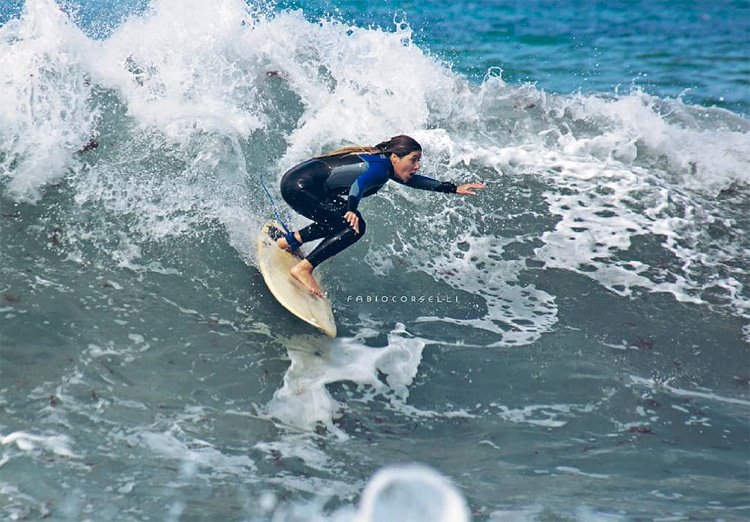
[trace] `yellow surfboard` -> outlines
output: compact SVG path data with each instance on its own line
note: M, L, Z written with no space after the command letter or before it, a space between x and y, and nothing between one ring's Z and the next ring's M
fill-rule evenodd
M295 316L318 329L330 337L336 337L337 330L330 302L326 297L318 297L313 294L302 284L290 275L289 270L303 258L289 251L280 249L276 244L276 239L286 234L277 222L268 222L263 226L257 245L259 268L267 286L277 301Z

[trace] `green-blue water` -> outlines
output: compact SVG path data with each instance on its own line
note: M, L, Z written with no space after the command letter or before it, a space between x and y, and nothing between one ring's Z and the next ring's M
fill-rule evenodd
M0 518L11 520L388 520L745 520L750 512L750 292L748 285L750 6L745 2L628 2L538 1L456 2L287 2L197 1L64 2L38 1L0 3L0 259ZM485 181L489 187L472 199L389 187L361 205L369 227L364 240L319 267L338 321L339 337L332 341L297 321L273 300L256 268L253 247L261 224L274 215L261 178L286 217L277 186L283 171L310 156L345 144L373 144L397 133L412 134L424 147L423 173L445 181Z

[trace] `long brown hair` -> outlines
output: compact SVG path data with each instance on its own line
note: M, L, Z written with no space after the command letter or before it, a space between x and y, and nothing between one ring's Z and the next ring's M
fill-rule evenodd
M314 158L322 158L341 155L352 154L383 154L390 155L391 153L395 154L399 157L403 157L414 151L422 151L421 145L415 140L409 136L405 135L397 135L374 146L348 146L323 155L317 156Z

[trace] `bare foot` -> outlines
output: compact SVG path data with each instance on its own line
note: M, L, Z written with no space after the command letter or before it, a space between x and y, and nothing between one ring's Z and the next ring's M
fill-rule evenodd
M321 297L324 295L322 290L313 276L312 272L314 268L307 260L303 260L290 270L290 274L307 288L312 293L317 296Z
M276 242L278 247L279 248L283 250L288 250L289 248L289 244L286 239L285 237L279 237ZM295 239L301 244L302 244L301 236L300 238L298 231L293 234L295 235Z

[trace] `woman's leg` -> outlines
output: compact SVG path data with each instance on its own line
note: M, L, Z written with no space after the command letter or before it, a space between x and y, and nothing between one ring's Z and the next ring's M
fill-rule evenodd
M319 296L323 296L323 292L316 280L312 275L313 270L322 262L340 252L357 241L364 235L366 228L364 220L360 215L359 226L359 233L350 227L348 223L341 218L343 225L326 238L309 254L301 261L290 270L290 274L296 279L306 286L309 291L315 295Z
M365 234L366 228L365 221L358 212L359 220L359 232L356 232L342 217L343 225L326 237L305 258L314 268L327 259L335 255L355 243Z
M326 198L324 184L330 172L328 165L318 160L310 160L299 165L287 172L283 177L281 183L281 192L284 199L293 209L313 222L296 233L296 239L302 243L320 239L324 239L307 258L315 266L326 259L338 253L358 240L365 232L364 222L361 218L360 234L355 232L344 218L347 208L346 200L337 197Z
M320 199L317 195L305 190L298 190L291 193L287 192L282 192L287 202L295 211L311 220L310 224L296 232L297 239L304 243L329 236L340 229L346 222L343 217L346 211L346 203L338 198L330 200Z
M299 231L299 235L303 243L323 238L322 242L315 247L306 258L314 268L325 260L335 255L356 242L363 236L366 230L365 220L359 214L359 233L355 231L344 218L347 208L346 202L342 199L338 198L320 201L304 191L300 191L289 201L294 208L314 222Z
M344 218L347 208L346 201L340 198L325 198L324 183L329 173L327 165L322 162L313 160L304 163L286 173L282 179L281 190L283 198L294 210L314 222L295 233L295 238L302 243L323 238L322 242L303 260L292 268L291 275L304 284L315 295L323 295L322 291L312 275L313 269L322 262L356 242L365 232L365 224L360 215L359 233L355 232ZM289 242L280 240L279 243L282 248Z
M318 224L309 214L311 209L317 207L319 200L324 199L324 183L331 171L325 163L315 160L308 160L287 171L282 178L280 187L283 198L294 210L308 218L313 219L313 223L294 233L292 237L287 236L276 241L280 248L287 249L292 243L295 249L303 243L324 237L331 232L328 227Z

